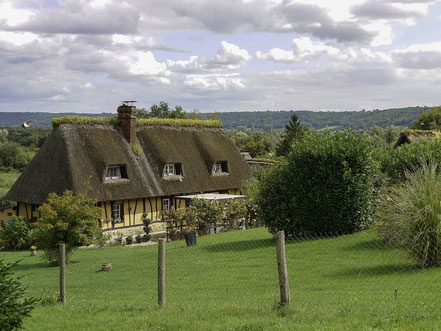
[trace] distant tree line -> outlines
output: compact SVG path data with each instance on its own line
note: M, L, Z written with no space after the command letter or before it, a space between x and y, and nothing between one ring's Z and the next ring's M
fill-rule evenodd
M429 109L426 107L411 107L382 110L364 111L327 112L323 111L318 112L312 111L258 111L246 112L242 111L230 112L201 113L196 109L187 113L181 106L170 107L168 103L161 101L158 105L154 104L149 109L141 108L139 111L139 117L160 117L164 116L178 118L187 117L195 119L218 119L222 121L225 129L229 130L242 127L266 130L275 129L284 129L293 114L296 114L303 125L307 128L317 130L327 127L331 130L342 130L350 128L358 130L368 130L375 125L384 128L391 125L402 127L410 127L417 119L420 114ZM80 114L66 113L29 113L9 112L7 113L0 113L0 126L18 126L26 120L32 120L32 125L37 126L50 125L52 118L68 115L75 115L95 117L106 116L110 117L117 115L114 113L106 113L96 114L84 113Z

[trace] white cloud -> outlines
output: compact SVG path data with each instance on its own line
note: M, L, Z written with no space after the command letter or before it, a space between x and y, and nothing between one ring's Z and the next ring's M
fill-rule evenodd
M292 39L292 51L285 50L278 48L271 49L267 54L260 51L256 52L256 57L260 59L270 60L278 62L303 62L307 63L311 60L321 57L343 60L347 58L348 56L342 53L341 50L333 46L327 45L321 42L316 42L307 37L302 37Z
M244 88L245 86L242 80L238 74L208 74L204 75L186 75L183 83L184 85L193 89L204 90L226 90L238 88Z
M236 45L223 41L222 41L219 49L214 57L208 58L196 56L192 56L187 60L176 60L178 61L167 60L166 63L169 70L176 72L192 73L201 72L212 72L238 69L252 59L247 50L243 49Z
M435 42L433 43L417 44L413 44L405 48L393 50L392 52L392 56L394 60L399 66L403 68L414 69L422 69L424 70L441 68L441 42Z
M66 99L66 96L59 94L48 98L48 100L53 101L62 101Z
M11 1L6 1L1 4L0 5L0 21L5 20L6 24L10 26L15 26L17 25L25 22L35 15L32 12L28 10L14 8Z

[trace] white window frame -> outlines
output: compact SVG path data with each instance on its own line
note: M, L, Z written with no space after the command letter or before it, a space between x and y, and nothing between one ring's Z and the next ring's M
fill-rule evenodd
M163 212L167 212L170 211L170 198L163 198L162 201L162 210Z
M119 204L114 204L112 207L112 211L113 219L116 220L120 220L121 218L121 205Z
M213 173L220 173L224 172L222 170L222 166L221 162L215 162L213 166Z
M164 168L164 175L166 176L175 175L176 173L176 169L175 164L166 164Z
M106 170L105 179L121 179L121 171L120 166L108 166Z

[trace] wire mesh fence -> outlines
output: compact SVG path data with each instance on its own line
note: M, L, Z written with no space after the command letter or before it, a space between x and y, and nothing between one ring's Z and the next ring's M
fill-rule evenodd
M309 314L318 318L356 314L372 315L415 314L419 316L440 315L441 267L421 268L409 252L401 248L392 248L380 241L374 233L366 231L349 235L333 236L291 237L286 240L286 252L291 298L291 307L299 314ZM235 231L198 237L196 246L187 247L184 241L167 242L165 263L167 307L172 306L190 309L194 306L204 306L208 309L226 309L257 306L275 307L280 300L279 283L275 240L264 228L241 231ZM88 307L94 306L100 309L120 309L131 306L157 305L158 296L158 247L154 244L79 248L69 254L66 275L67 303ZM0 252L0 258L7 262L20 261L13 269L16 276L20 276L30 296L42 298L45 303L55 302L59 296L59 267L49 264L43 251L38 251L35 257L28 251L14 252ZM111 271L103 271L103 264L112 264Z

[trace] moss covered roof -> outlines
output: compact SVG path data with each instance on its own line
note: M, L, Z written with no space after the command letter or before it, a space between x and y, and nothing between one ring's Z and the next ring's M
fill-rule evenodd
M178 120L168 120L168 123L178 123L183 125L166 125L157 121L141 120L137 122L136 133L136 143L141 148L133 148L127 140L117 119L101 118L84 120L80 117L56 119L53 132L7 194L6 199L15 201L39 204L44 203L49 192L60 194L68 188L76 193L85 193L88 197L95 198L99 201L185 194L225 190L240 187L243 182L251 177L251 170L233 143L220 127L197 127L186 125ZM129 179L109 182L103 179L108 165L124 165ZM183 177L176 180L164 179L163 174L164 165L171 163L182 163ZM215 161L228 161L228 174L223 176L212 176L212 168Z
M203 120L181 119L157 118L150 118L148 119L137 119L136 123L138 127L139 126L159 126L182 127L209 128L222 128L222 122L218 120ZM98 124L107 124L116 125L120 123L117 117L97 117L95 118L91 117L69 116L63 116L65 117L54 118L52 121L52 125L54 128L64 124L87 124L91 125Z
M394 146L394 148L395 148L403 144L419 142L422 139L426 139L430 140L432 139L441 138L441 132L437 130L422 130L410 129L406 129L400 133L400 135L397 141Z

